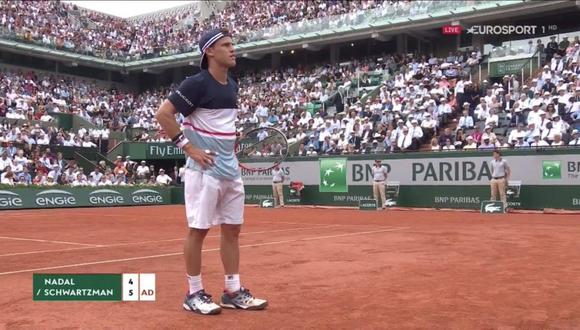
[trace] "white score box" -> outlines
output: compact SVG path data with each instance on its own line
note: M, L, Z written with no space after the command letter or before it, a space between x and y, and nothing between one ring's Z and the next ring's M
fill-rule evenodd
M122 276L122 301L139 301L139 274L125 274L125 272Z
M156 301L156 277L154 273L148 274L139 274L139 297L140 301Z

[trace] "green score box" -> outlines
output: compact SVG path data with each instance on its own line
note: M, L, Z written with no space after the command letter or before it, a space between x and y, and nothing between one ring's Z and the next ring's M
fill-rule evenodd
M156 293L155 286L155 274L33 274L33 301L154 301Z

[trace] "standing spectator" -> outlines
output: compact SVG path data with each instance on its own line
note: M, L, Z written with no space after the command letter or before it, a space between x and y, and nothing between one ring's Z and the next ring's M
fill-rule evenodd
M274 201L274 206L284 207L284 202L283 183L285 179L284 173L277 164L272 171L272 185Z
M506 192L507 183L511 174L510 168L506 160L501 157L501 152L498 150L493 150L493 159L490 163L492 171L492 177L490 182L491 192L491 200L496 201L499 193L500 198L506 210L508 205L507 203Z
M373 192L374 198L377 203L378 208L381 204L382 209L386 209L386 203L385 182L387 179L388 173L387 168L382 165L380 159L376 159L374 165L372 169L373 179ZM380 198L380 204L379 203L379 196Z

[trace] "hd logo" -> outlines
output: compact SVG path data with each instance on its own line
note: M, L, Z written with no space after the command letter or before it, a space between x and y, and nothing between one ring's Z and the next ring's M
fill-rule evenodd
M500 201L483 201L481 204L481 213L505 213L504 204Z

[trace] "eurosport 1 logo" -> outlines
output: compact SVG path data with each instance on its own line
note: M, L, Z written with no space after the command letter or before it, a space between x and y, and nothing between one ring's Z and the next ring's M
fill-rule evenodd
M19 194L12 192L4 190L0 190L0 207L5 208L18 207L22 207L23 205L23 201Z
M105 204L107 205L124 204L125 200L121 193L113 190L107 189L100 189L94 191L90 193L88 199L89 199L89 203L94 205Z
M535 25L474 25L465 29L465 34L480 35L536 35L536 33L544 33L557 31L558 29L556 25L541 26ZM459 35L463 32L463 27L459 25L447 25L442 27L442 34L447 35Z
M132 193L132 201L137 204L154 204L163 203L163 198L160 193L154 190L148 189L141 189Z
M76 205L76 199L72 193L62 190L53 189L37 193L36 196L35 201L38 206L72 206Z

